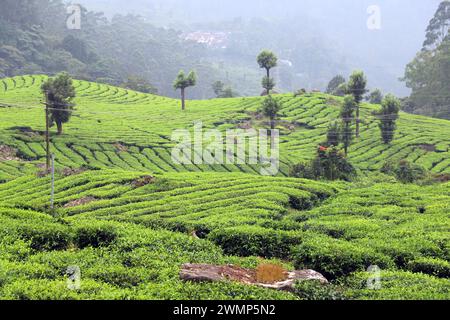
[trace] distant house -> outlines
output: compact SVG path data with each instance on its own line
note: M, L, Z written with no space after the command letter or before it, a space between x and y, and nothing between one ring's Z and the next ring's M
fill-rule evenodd
M212 47L226 49L227 47L228 38L230 33L228 32L207 32L198 31L182 35L184 39L188 41L193 41L198 43L207 45L208 47Z

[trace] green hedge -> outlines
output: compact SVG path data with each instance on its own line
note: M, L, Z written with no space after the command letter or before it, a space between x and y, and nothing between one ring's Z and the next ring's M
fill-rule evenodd
M350 299L371 300L450 300L450 282L446 279L441 279L427 275L402 271L383 271L380 275L380 280L381 288L378 290L368 289L367 284L368 279L372 276L370 273L364 272L356 273L345 280L345 285L349 288L346 293L346 297Z
M410 271L414 272L418 272L435 276L443 278L450 278L450 263L445 260L434 258L422 257L408 263L407 267Z
M394 263L391 258L378 252L368 247L362 247L346 241L336 239L322 235L310 233L304 235L303 243L293 249L293 257L296 268L300 269L305 268L313 269L323 274L329 279L335 279L342 276L345 276L356 271L363 271L372 265L377 265L381 268L386 268L393 267Z
M209 234L208 239L221 246L226 254L242 256L250 256L254 255L269 258L289 258L291 251L291 247L300 243L302 238L302 234L298 232L283 231L263 228L256 226L246 226L244 227L236 227L216 230Z

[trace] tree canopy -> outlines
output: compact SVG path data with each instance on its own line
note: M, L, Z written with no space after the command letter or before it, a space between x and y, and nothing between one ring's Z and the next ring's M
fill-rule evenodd
M74 105L72 103L73 99L76 96L75 89L72 82L72 78L66 73L62 73L53 78L50 78L42 84L41 89L44 94L50 115L50 125L56 123L58 131L58 135L62 134L62 127L63 123L67 123L70 119Z
M414 60L406 66L404 80L408 88L412 89L412 93L408 101L408 105L403 107L406 111L421 114L450 119L450 37L448 31L450 24L450 1L443 1L440 5L434 17L431 21L427 29L426 39L422 51L418 53Z

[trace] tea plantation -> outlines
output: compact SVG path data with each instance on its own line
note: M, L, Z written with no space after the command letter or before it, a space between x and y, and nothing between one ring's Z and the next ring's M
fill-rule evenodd
M283 105L279 122L281 167L277 177L261 177L257 165L176 165L171 161L172 131L176 129L192 129L194 121L201 120L205 128L231 129L241 127L267 127L267 123L256 115L263 98L258 97L188 101L186 111L181 112L180 101L85 81L75 81L77 92L75 111L62 136L51 135L51 148L56 160L54 210L50 209L50 177L39 174L46 157L43 133L45 125L40 88L46 76L24 76L0 80L0 145L5 150L0 157L0 299L331 299L450 299L450 183L402 184L378 171L386 163L406 159L434 173L450 174L450 122L401 113L396 137L391 145L382 144L374 111L379 107L365 103L362 108L362 135L349 149L349 160L358 170L358 178L352 182L314 181L287 177L292 164L313 158L318 145L325 140L328 123L339 116L341 98L319 93L300 96L280 95ZM310 268L322 273L332 282L325 291L320 284L310 289L300 284L295 292L287 293L234 283L217 284L181 282L178 275L182 263L232 264L252 268L267 260L282 264L289 269ZM79 266L82 273L81 289L68 290L66 271L69 266ZM366 285L373 275L365 270L372 265L379 265L381 288L373 290Z

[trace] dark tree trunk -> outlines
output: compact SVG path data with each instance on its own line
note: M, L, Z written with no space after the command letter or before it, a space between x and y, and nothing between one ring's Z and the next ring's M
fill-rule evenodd
M57 134L60 135L63 133L63 127L62 122L58 121L56 121L57 129Z
M185 90L183 87L181 90L182 109L184 111L185 109Z

